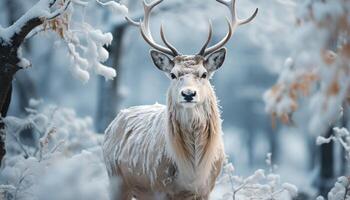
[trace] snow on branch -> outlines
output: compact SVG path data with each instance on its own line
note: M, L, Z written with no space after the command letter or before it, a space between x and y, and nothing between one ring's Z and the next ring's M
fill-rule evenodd
M350 162L350 135L349 131L345 128L344 127L342 128L334 127L333 129L334 133L333 135L327 138L326 138L322 136L318 136L316 142L317 145L321 145L326 143L330 143L331 141L338 142L343 147L347 154L347 158Z
M51 8L56 4L57 0L40 0L30 9L15 22L10 26L6 28L1 30L0 35L2 42L7 43L14 46L18 48L29 33L36 27L42 24L45 20L52 19L58 16L64 12L71 2L70 0L65 3L61 8L51 11Z
M100 0L96 0L96 2L103 6L107 7L114 13L121 14L123 16L127 16L128 14L128 8L126 6L114 1L102 2Z

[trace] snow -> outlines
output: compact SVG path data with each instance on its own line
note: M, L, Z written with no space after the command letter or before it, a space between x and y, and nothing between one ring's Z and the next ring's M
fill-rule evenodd
M19 32L26 22L37 17L42 17L44 18L50 16L50 11L49 6L50 0L40 0L29 10L23 15L13 24L7 28L4 28L0 33L0 38L4 40L6 43L10 43L13 41L10 41L11 37L16 33L20 33Z
M296 186L289 183L283 183L282 186L285 190L287 190L292 197L296 197L298 194L298 190Z
M344 149L347 153L348 154L347 157L350 158L350 135L349 131L345 128L344 127L342 128L334 127L333 129L334 133L333 135L327 138L320 136L318 136L316 141L317 145L321 145L326 143L330 143L332 141L339 142L339 143Z
M335 183L333 188L332 188L328 194L327 199L330 200L335 200L346 199L350 198L349 191L350 182L348 178L343 176L338 178L336 183ZM324 197L320 197L321 200Z
M318 136L316 140L316 144L319 145L320 145L331 142L331 141L333 138L332 137L328 138L325 138L321 136Z
M288 183L281 183L279 175L272 172L266 174L265 170L261 169L256 170L253 175L249 176L245 178L241 176L234 176L234 169L231 163L226 163L226 165L224 166L222 175L218 178L217 183L212 194L210 195L211 199L225 200L228 199L244 200L255 199L267 199L286 200L291 199L298 195L298 190L296 186L292 184Z
M127 16L128 14L128 8L126 6L114 1L108 1L104 3L98 0L96 0L100 5L108 7L114 14L121 14L123 16Z
M349 147L349 136L337 137L335 132L330 138L323 137L324 130L341 118L340 113L347 108L339 105L346 101L347 76L347 64L342 68L342 62L348 63L348 58L342 61L336 60L345 58L338 50L344 40L335 41L337 47L326 53L325 59L320 54L334 26L322 27L329 15L330 24L337 25L337 20L349 7L348 1L309 1L277 0L272 2L258 1L237 1L240 15L247 16L254 7L259 7L259 13L252 26L247 26L235 35L232 44L227 46L230 53L221 72L217 73L214 82L223 106L226 153L232 155L231 160L234 164L229 165L227 171L235 171L235 175L248 178L253 169L259 168L264 159L256 155L263 154L269 147L267 136L273 132L279 132L274 137L279 137L277 161L283 165L279 172L281 180L287 180L297 185L302 192L310 192L309 187L315 190L311 183L316 176L316 172L304 167L314 158L313 154L315 141L319 145L329 142L336 142L336 147L340 146ZM67 13L87 13L84 21L73 18L72 29L67 35L69 42L63 41L66 50L53 52L45 47L47 43L52 43L53 38L40 35L43 44L36 42L30 44L32 51L26 57L32 61L35 69L27 70L36 85L39 85L38 91L46 103L51 102L73 106L80 115L87 113L93 116L96 112L95 100L97 83L94 73L103 74L109 79L116 75L115 71L103 71L108 55L101 42L108 44L108 40L100 40L105 31L111 30L116 26L106 19L106 14L100 6L94 7L89 3L94 1L84 1L74 0ZM124 95L118 103L123 107L162 100L168 81L153 69L147 53L148 48L140 38L138 30L130 28L125 35L124 44L129 44L123 51L123 56L120 66L122 71L120 84ZM204 39L207 29L206 20L201 20L211 15L217 17L213 20L215 29L214 40L227 28L220 24L225 13L218 10L215 1L208 1L208 8L202 7L195 9L189 8L182 10L181 5L177 10L154 16L155 22L152 31L158 33L159 20L167 19L169 39L186 51L191 53ZM264 97L266 111L270 114L276 113L276 117L288 118L291 123L295 122L296 126L292 129L270 131L268 118L264 115L259 116L258 109L263 109L260 104L248 104L246 100L237 100L247 89L247 84L253 84L253 95L259 95L257 87L259 78L268 84L275 77L266 75L254 76L259 70L278 73L276 89L267 91ZM215 188L214 199L223 199L222 194L227 194L227 199L232 197L231 183L227 182ZM124 16L128 11L113 0L110 6L104 6ZM65 66L70 66L70 71L75 77L83 82L90 80L88 85L81 86L71 81ZM333 96L326 93L332 84L335 78L342 89ZM91 38L98 44L93 52L88 53L87 38ZM87 35L80 32L88 33L83 22L89 23L98 36ZM247 138L253 138L266 146L251 145L247 144ZM9 38L9 28L0 28L0 35ZM0 2L2 9L1 20L6 21L5 3ZM0 190L15 190L14 185L0 185ZM59 144L59 151L65 144L60 137L51 148ZM44 90L41 83L47 76L51 83L45 82L49 89ZM308 8L312 8L315 20L307 21L310 13ZM43 123L46 117L37 117L35 123ZM190 38L184 37L186 33L203 36ZM99 157L99 153L89 148L83 148ZM24 59L19 66L26 67L29 63ZM35 107L41 102L33 100L30 104ZM86 139L81 140L74 139L76 144L90 140ZM254 149L253 158L248 154L250 149ZM51 60L42 58L51 55L55 58ZM284 132L293 133L294 137L283 134ZM95 30L97 26L105 26L99 31ZM292 86L299 86L296 94ZM254 163L249 165L248 158L253 159ZM105 174L101 174L100 179L105 181ZM20 146L14 148L23 154ZM70 155L61 160L71 160ZM259 96L249 99L258 101ZM71 66L65 61L71 59ZM233 128L240 131L226 131ZM102 70L97 63L103 64ZM266 89L264 84L259 90ZM54 73L53 77L46 72ZM65 130L61 134L69 134ZM339 136L345 132L340 130ZM268 176L277 180L276 176ZM117 19L115 15L109 18ZM40 140L39 145L46 140ZM268 189L263 185L262 190ZM50 54L43 54L47 50ZM311 81L304 81L309 77ZM77 164L77 168L84 168ZM89 21L89 17L94 19ZM295 93L298 98L294 98ZM16 116L20 116L17 111Z

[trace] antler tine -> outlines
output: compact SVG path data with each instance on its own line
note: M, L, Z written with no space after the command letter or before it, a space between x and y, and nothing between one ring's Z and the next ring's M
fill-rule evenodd
M146 1L146 0L143 1L144 11L144 19L142 23L144 25L147 32L147 36L148 36L150 40L154 42L153 38L150 32L150 27L149 22L152 9L162 2L164 1L162 0L157 0L148 4Z
M257 14L258 10L258 8L256 8L254 12L249 18L242 20L238 19L236 12L236 4L235 6L236 0L224 1L226 0L215 0L218 2L224 5L229 8L231 15L232 25L242 25L248 23L252 20L254 19Z
M146 31L145 33L145 28L143 23L141 23L141 34L144 39L151 47L155 48L155 49L167 54L171 55L175 57L174 53L170 50L169 49L162 46L156 43L155 43L153 39L148 37L148 32Z
M152 36L150 29L150 18L152 9L165 0L157 0L150 3L148 3L144 0L143 2L144 12L144 19L139 21L141 22L137 22L128 17L129 16L125 17L128 22L132 25L137 26L140 28L141 34L145 41L152 47L164 53L171 55L175 57L175 56L179 55L178 51L167 41L165 37L161 26L161 33L162 39L165 44L168 47L165 47L156 43Z
M236 29L239 25L242 25L248 23L253 20L256 16L258 12L258 7L254 12L249 18L242 20L238 19L236 12L236 4L235 6L236 0L224 1L226 0L215 0L218 2L228 7L231 14L231 21L229 21L229 31L231 31L231 33L226 34L226 35L221 41L205 50L204 55L205 56L215 51L225 45L233 34Z
M208 37L205 43L202 47L200 51L197 55L205 56L204 55L205 51L211 39L212 35L212 24L210 20L209 21L209 30Z
M210 47L205 49L203 54L201 55L205 56L215 51L223 46L228 42L231 37L233 33L233 31L229 20L226 17L226 21L228 25L228 32L222 40L221 40L216 44Z
M128 22L132 25L135 26L140 27L140 22L137 22L132 19L128 16L125 17L125 18L127 22Z
M163 27L162 23L161 25L160 30L161 37L165 45L173 52L174 56L175 56L179 55L179 53L175 47L168 42L164 34Z
M144 15L144 19L147 20L146 22L148 23L148 18L149 20L151 10L156 6L162 2L164 0L158 0L152 3L146 4L148 3L144 0L143 3L144 10L145 14ZM126 16L125 19L132 25L136 26L140 26L141 24L141 22L138 22L132 19L128 16Z
M239 23L239 25L242 25L248 23L253 20L256 16L258 12L258 8L256 8L253 14L248 18L244 20L240 20Z

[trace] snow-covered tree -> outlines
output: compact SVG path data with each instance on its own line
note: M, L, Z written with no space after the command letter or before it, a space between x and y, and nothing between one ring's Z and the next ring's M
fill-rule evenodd
M347 97L349 96L350 42L350 2L342 0L321 0L311 1L296 4L298 12L296 18L295 30L289 39L295 41L294 49L290 57L286 59L285 64L280 73L277 83L265 93L264 98L266 105L266 110L271 114L273 118L279 118L283 122L288 123L292 121L291 115L300 107L300 98L305 97L309 99L310 110L313 114L309 123L309 128L312 133L324 133L332 122L337 121L342 104L347 102Z
M347 122L342 113L347 110L350 85L350 78L349 74L350 64L350 2L342 0L309 0L307 1L296 1L294 5L296 12L294 29L288 40L292 41L290 46L291 52L290 57L286 58L284 66L282 67L277 81L264 95L264 100L266 104L266 111L271 114L274 123L276 119L280 119L283 123L307 126L307 132L316 135L321 135L329 137L332 133L332 128L336 123L340 121L340 115L344 118L342 123L345 126ZM331 143L320 147L320 173L321 179L317 180L320 192L324 193L328 184L326 180L333 179L334 173L333 160L333 147ZM298 113L302 115L305 120L301 121L298 117L293 117Z
M85 21L83 16L78 18L80 12L74 12L84 9L90 2L87 0L39 0L37 3L11 25L5 28L0 26L0 104L1 116L5 117L11 100L12 82L14 76L18 70L25 69L31 66L30 62L26 59L22 57L21 47L25 40L35 36L44 31L52 31L56 33L58 37L66 44L68 54L67 58L71 59L71 71L74 76L83 82L89 81L90 71L101 75L108 79L112 79L117 75L114 69L106 66L102 63L107 60L109 55L105 47L112 43L112 34L108 33L104 33L100 30L96 29L91 25ZM5 153L3 139L3 133L0 142L0 161ZM116 3L118 7L118 11L122 11L127 12L126 7ZM0 129L3 129L3 124L1 124Z

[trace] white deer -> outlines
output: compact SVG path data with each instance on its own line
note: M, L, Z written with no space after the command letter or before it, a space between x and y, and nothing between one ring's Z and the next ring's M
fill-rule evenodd
M198 199L207 199L215 184L215 180L220 172L225 156L221 132L221 120L215 93L209 81L214 71L223 65L226 53L224 46L231 37L234 31L238 26L249 22L256 16L258 9L248 19L240 20L236 17L235 0L228 1L216 0L229 8L231 15L231 20L227 20L229 27L228 32L223 39L216 44L208 48L212 33L212 28L210 24L208 39L197 55L182 55L165 38L162 25L160 31L161 37L166 47L156 43L151 35L149 24L151 10L164 0L157 0L151 4L144 3L144 19L138 23L127 17L128 22L139 27L143 37L148 44L155 49L150 51L151 56L156 67L166 73L171 80L167 95L167 105L152 105L132 107L121 111L105 131L105 138L103 146L104 157L108 172L110 177L118 177L121 181L118 188L119 194L116 199Z

